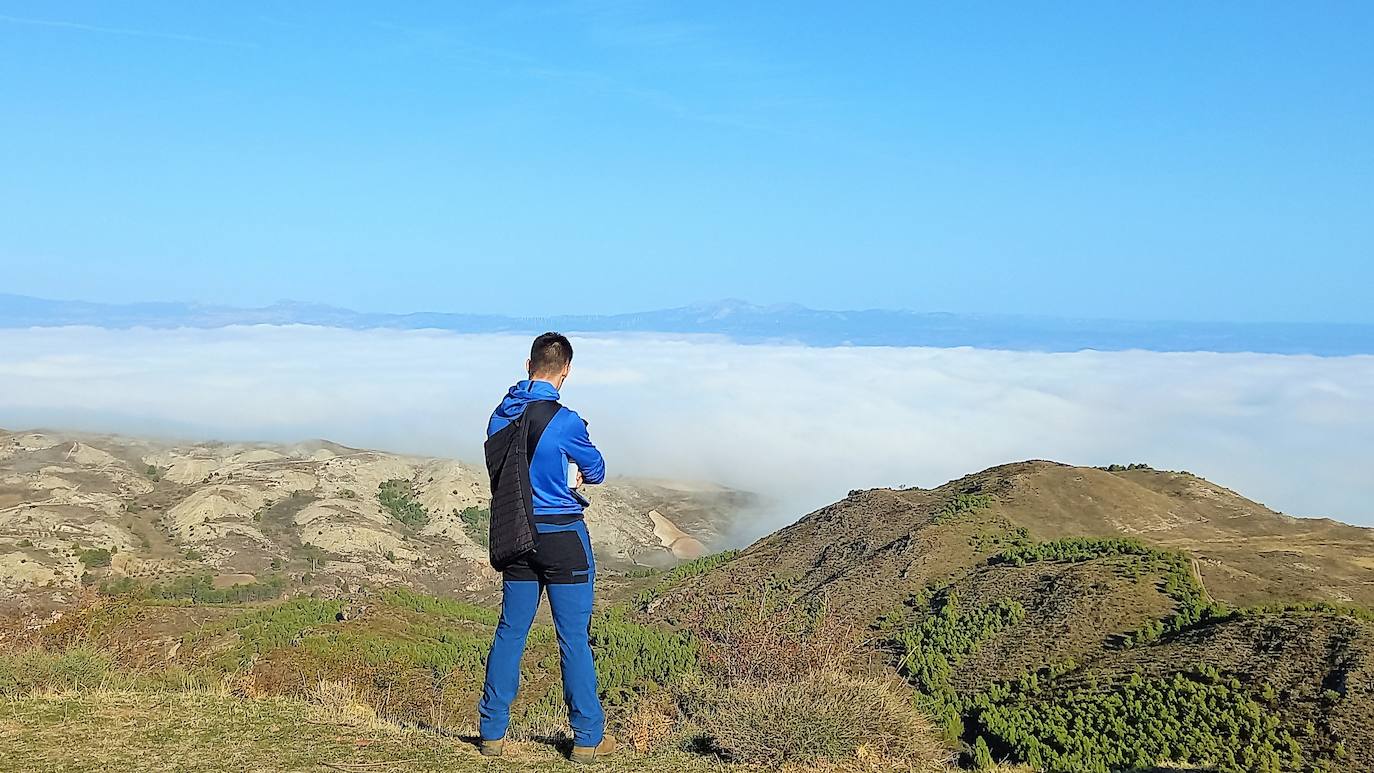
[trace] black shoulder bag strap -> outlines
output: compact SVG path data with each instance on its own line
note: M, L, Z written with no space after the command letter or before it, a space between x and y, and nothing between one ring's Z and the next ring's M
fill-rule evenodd
M533 458L537 445L549 423L562 407L559 402L550 400L530 402L524 410L522 419L527 433L526 438L527 459L532 463Z

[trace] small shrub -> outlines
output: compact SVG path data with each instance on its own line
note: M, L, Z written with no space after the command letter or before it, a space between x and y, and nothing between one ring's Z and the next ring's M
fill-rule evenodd
M979 735L974 744L972 754L972 761L973 767L977 770L985 770L992 769L995 765L992 755L985 738Z
M323 719L344 724L351 724L360 722L370 724L376 722L378 718L374 708L360 700L356 690L352 683L348 681L321 679L312 686L303 696L306 701L318 707Z
M662 693L638 701L631 712L622 723L621 732L631 747L640 754L648 754L663 748L679 727L682 721L680 708L672 696Z
M112 554L110 550L103 548L92 548L94 549L82 550L78 555L80 562L89 568L99 568L111 566Z
M568 716L561 690L555 685L535 702L513 716L507 737L515 740L548 742L554 740L561 741L567 739Z
M863 759L932 767L946 761L948 753L936 740L929 722L906 697L880 681L826 671L801 681L738 683L720 692L698 720L717 750L729 759L746 764L781 765L826 762L835 763Z
M294 552L298 556L304 560L308 561L317 566L320 564L329 560L330 554L318 545L306 542L301 544Z
M776 681L802 678L811 673L840 670L852 664L861 646L861 635L858 629L828 614L825 609L806 610L773 598L762 597L746 608L704 613L694 624L698 639L702 642L702 667L709 675L725 681Z

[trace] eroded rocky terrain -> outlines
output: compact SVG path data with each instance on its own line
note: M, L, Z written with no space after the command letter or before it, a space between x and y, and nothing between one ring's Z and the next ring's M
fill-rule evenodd
M0 432L0 592L10 606L61 602L85 585L131 582L153 585L188 576L210 576L215 587L272 581L295 586L335 588L403 584L440 592L484 595L496 589L496 576L486 564L482 518L489 499L484 469L454 460L406 456L315 441L289 445L161 442L134 438L40 431ZM614 478L588 492L593 504L586 514L602 568L612 571L669 566L719 547L723 534L753 505L751 496L706 484ZM380 494L384 483L395 493L388 504Z

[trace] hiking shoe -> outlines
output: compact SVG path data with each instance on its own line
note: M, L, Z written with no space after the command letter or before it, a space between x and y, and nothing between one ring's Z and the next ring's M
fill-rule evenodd
M593 764L598 760L611 754L617 749L616 739L607 733L599 744L595 746L574 746L569 760L574 763L587 765Z
M481 755L491 757L499 757L503 754L505 743L505 738L491 740L485 739L481 739L480 750Z

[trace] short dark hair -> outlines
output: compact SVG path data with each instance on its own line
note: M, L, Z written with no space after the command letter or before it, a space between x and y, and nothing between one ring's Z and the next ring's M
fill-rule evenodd
M567 337L557 332L546 332L535 339L532 345L530 355L530 375L546 375L558 372L571 363L573 356L573 348Z

